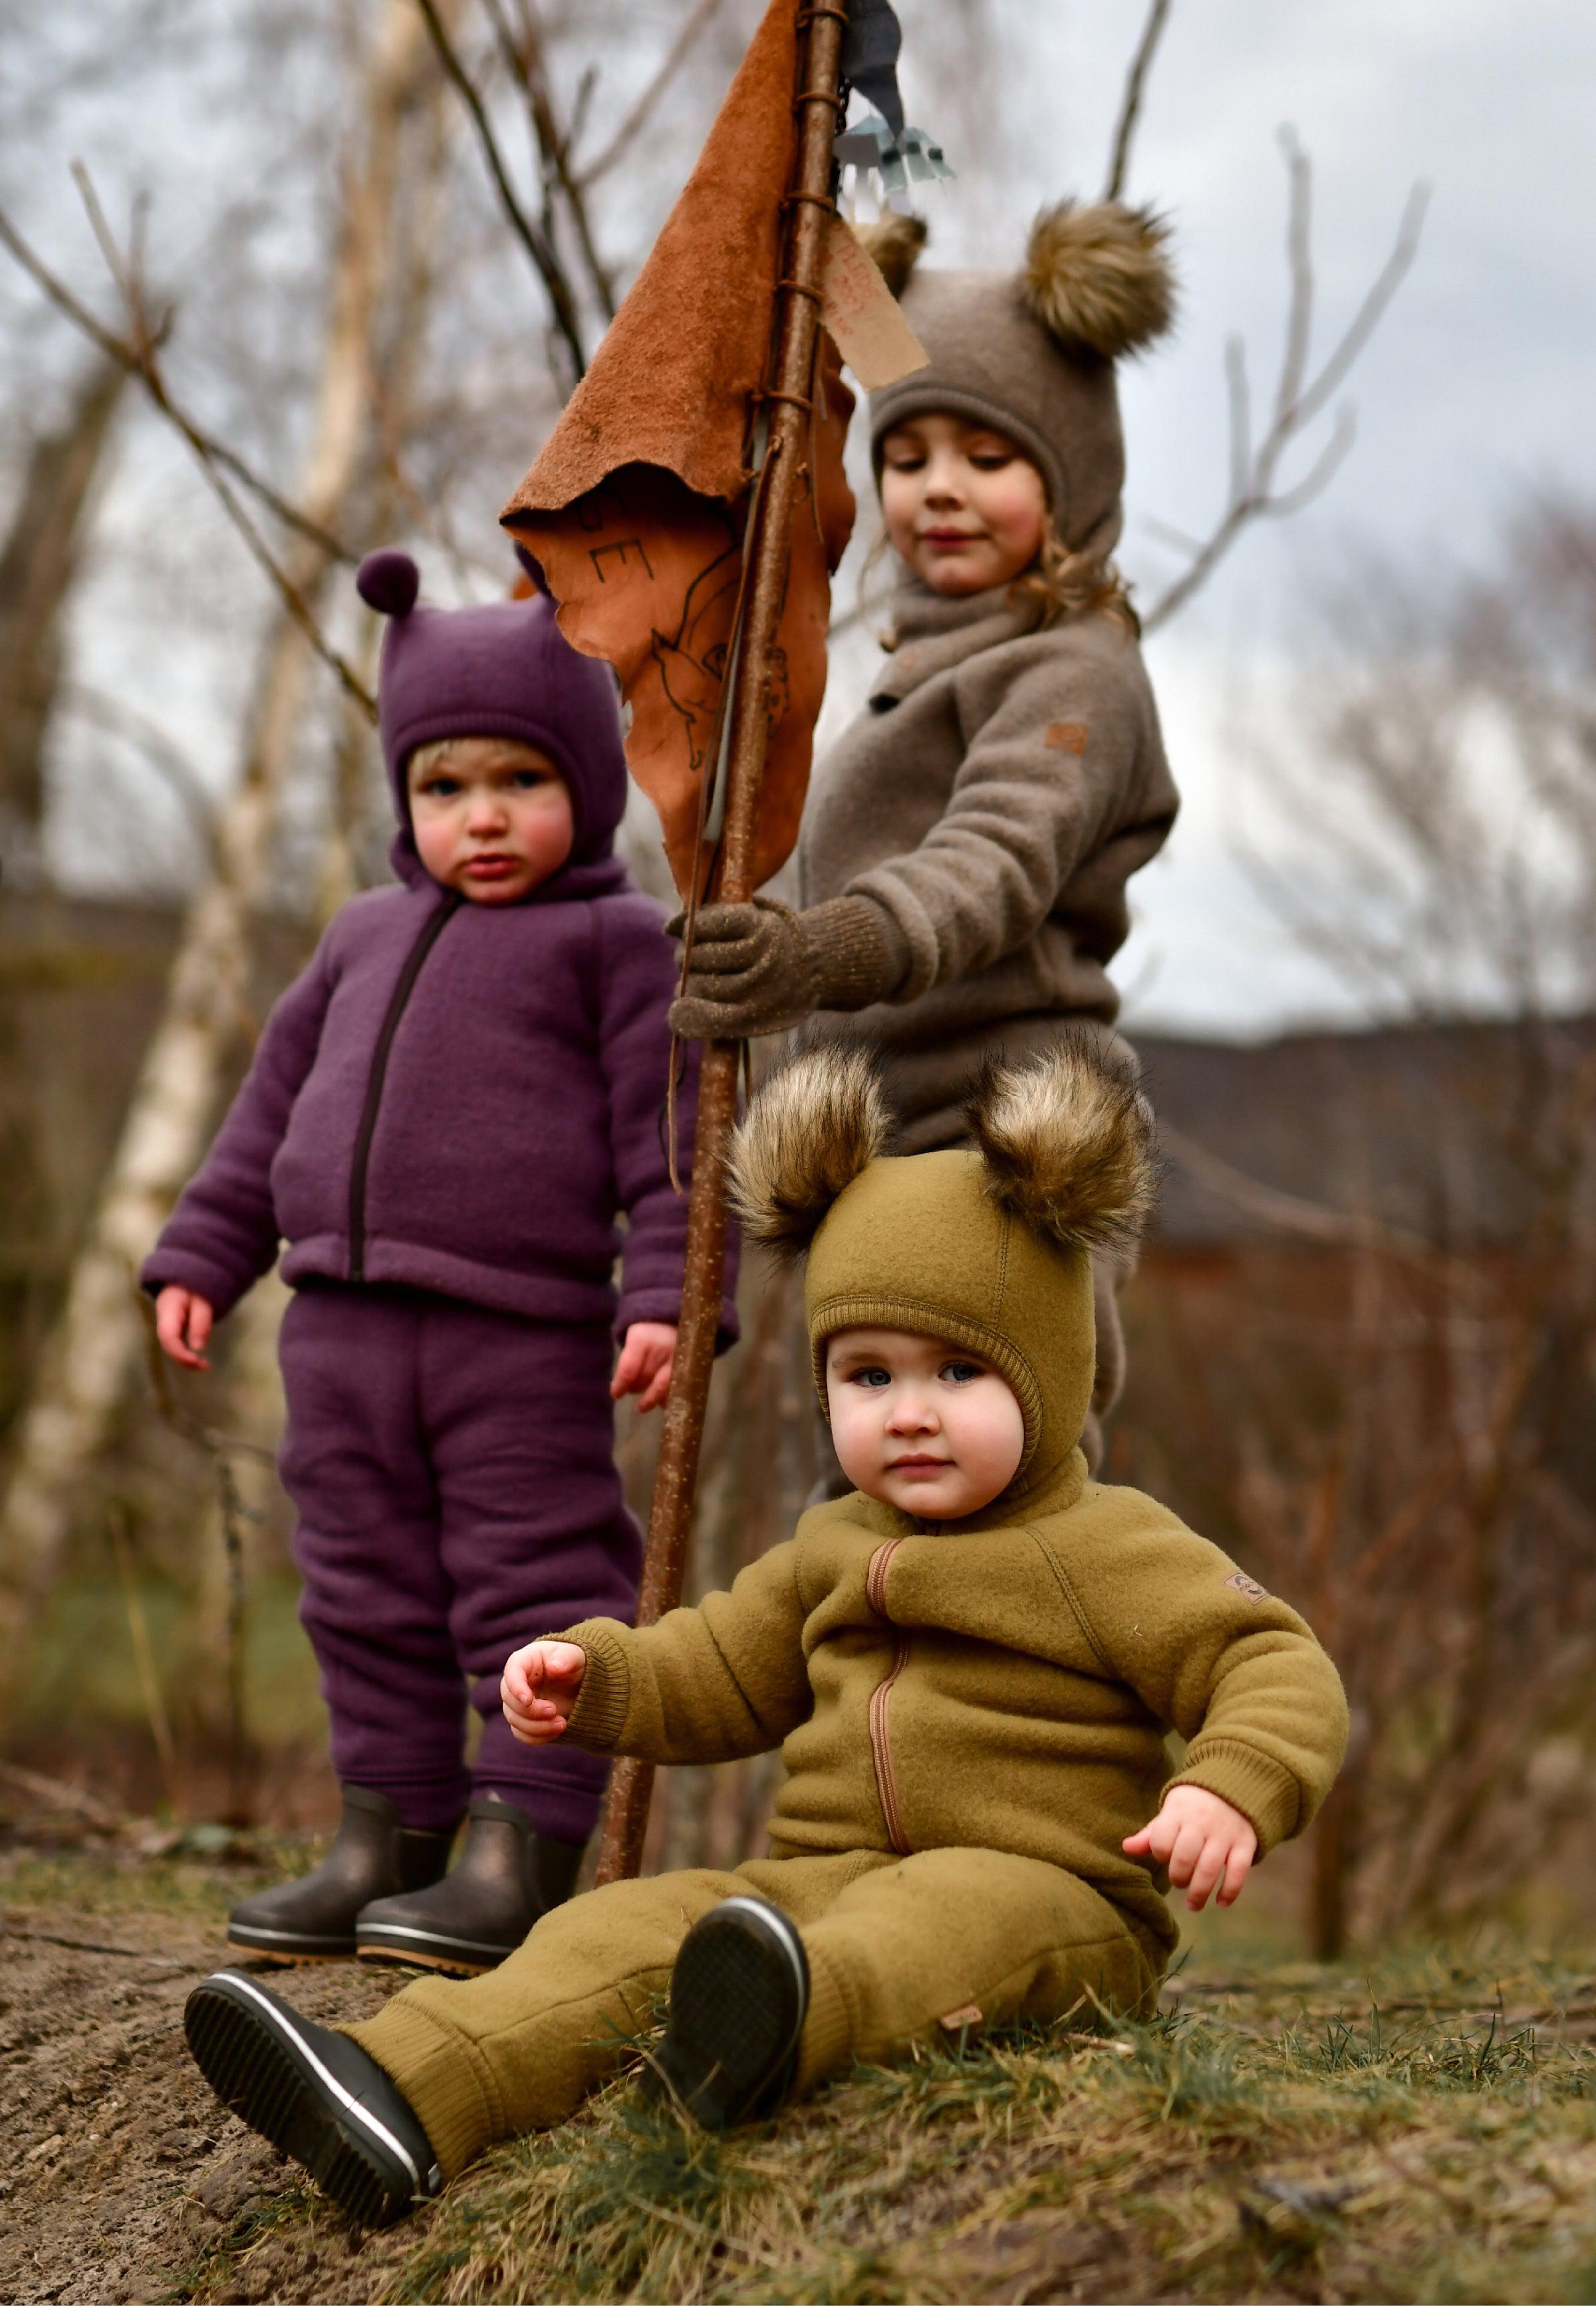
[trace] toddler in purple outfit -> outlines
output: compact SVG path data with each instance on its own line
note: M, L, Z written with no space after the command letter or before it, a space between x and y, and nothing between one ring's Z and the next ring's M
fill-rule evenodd
M297 1509L303 1620L318 1658L344 1805L339 1834L322 1866L234 1909L231 1942L292 1960L362 1954L474 1971L496 1965L570 1889L603 1791L605 1765L589 1755L517 1746L499 1711L499 1671L508 1652L549 1627L632 1612L642 1548L613 1461L611 1397L664 1398L679 1306L687 1206L670 1183L663 1128L675 964L661 914L611 852L627 790L616 689L608 668L571 650L542 596L448 612L417 607L414 562L387 551L362 564L361 595L390 618L379 679L381 737L400 828L391 854L402 885L363 894L342 910L268 1022L246 1081L143 1269L162 1346L179 1364L201 1368L210 1328L277 1259L294 1290L280 1340L288 1420L280 1470ZM678 1105L680 1161L690 1145L696 1073L689 1070ZM466 1690L484 1725L474 1768L464 1763ZM445 1873L462 1814L469 1824L460 1864ZM619 1305L610 1277L627 1219Z

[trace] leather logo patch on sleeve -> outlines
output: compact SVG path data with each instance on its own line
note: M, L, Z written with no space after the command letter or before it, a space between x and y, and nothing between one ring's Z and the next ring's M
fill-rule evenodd
M944 2014L937 2021L942 2028L951 2034L956 2034L967 2028L981 2025L984 2021L982 2011L978 2005L969 2003Z
M1048 725L1044 739L1047 747L1078 757L1083 754L1088 742L1089 732L1087 725L1075 722L1060 722Z
M1268 1597L1265 1588L1242 1572L1238 1571L1225 1580L1225 1586L1235 1590L1255 1606Z

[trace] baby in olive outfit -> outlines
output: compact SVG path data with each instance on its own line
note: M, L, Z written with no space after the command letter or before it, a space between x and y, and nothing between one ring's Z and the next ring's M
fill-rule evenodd
M1133 2011L1154 1999L1176 1934L1164 1889L1232 1902L1257 1855L1305 1828L1336 1774L1347 1724L1337 1674L1302 1619L1147 1496L1090 1481L1079 1445L1094 1379L1091 1252L1131 1239L1151 1195L1148 1107L1084 1033L1022 1067L986 1075L969 1108L975 1149L883 1158L889 1121L871 1065L858 1052L815 1051L776 1076L755 1101L737 1147L735 1189L747 1231L807 1260L807 1309L816 1384L855 1493L820 1507L724 1592L640 1632L596 1618L516 1652L503 1675L505 1714L517 1738L672 1764L722 1761L781 1747L785 1772L763 1859L610 1884L547 1915L501 1969L467 1984L424 1979L347 2032L313 2027L248 1978L223 1971L190 1997L190 2046L218 2092L363 2218L391 2219L504 2137L559 2122L609 2075L664 1991L670 2020L654 2063L683 2104L709 2127L760 2115L858 2060L888 2061L937 2032L1061 2019L1087 2003ZM1173 1781L1164 1738L1173 1728L1188 1744Z

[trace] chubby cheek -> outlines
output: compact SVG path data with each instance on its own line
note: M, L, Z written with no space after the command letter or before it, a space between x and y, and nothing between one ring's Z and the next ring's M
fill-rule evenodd
M881 483L881 500L883 524L891 547L904 559L912 562L915 552L914 525L921 500L922 480L919 474L897 472L890 466L883 468Z
M528 808L519 828L522 849L540 880L550 876L568 860L574 843L574 823L568 797L564 794Z
M990 1482L992 1496L1003 1489L1018 1469L1024 1448L1024 1422L1019 1404L1006 1388L986 1385L943 1415L955 1457L984 1484Z
M879 1462L885 1416L880 1402L853 1385L828 1385L828 1403L833 1447L845 1473L855 1479Z
M449 815L425 815L412 807L413 835L416 850L423 867L435 880L447 881L456 867L459 841L459 827Z
M1000 582L1019 576L1034 562L1042 544L1046 510L1045 489L1039 474L1029 465L1017 462L998 474L985 477L985 484L972 491L977 509L989 532L996 558L1002 563Z

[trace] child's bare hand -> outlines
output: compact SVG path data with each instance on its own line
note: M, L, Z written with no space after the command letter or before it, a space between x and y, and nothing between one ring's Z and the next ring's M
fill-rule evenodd
M1167 1867L1172 1885L1186 1889L1189 1909L1200 1910L1217 1884L1217 1904L1227 1908L1239 1897L1258 1849L1257 1832L1242 1813L1216 1795L1197 1786L1177 1785L1169 1790L1156 1818L1121 1845L1129 1856L1148 1855Z
M198 1293L171 1284L158 1292L156 1301L156 1330L158 1342L167 1355L181 1366L203 1371L210 1366L203 1352L215 1320L213 1305Z
M627 1328L610 1387L611 1398L618 1399L629 1393L639 1393L638 1411L648 1412L664 1402L669 1389L677 1337L675 1324L643 1321L632 1323Z
M585 1653L577 1644L542 1638L511 1654L501 1677L501 1698L503 1713L516 1740L532 1745L548 1743L563 1734L585 1671Z

